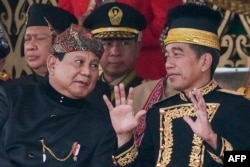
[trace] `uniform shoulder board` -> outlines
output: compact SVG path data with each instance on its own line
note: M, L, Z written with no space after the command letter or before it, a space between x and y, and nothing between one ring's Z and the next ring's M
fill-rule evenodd
M225 89L218 89L218 91L226 93L240 96L244 96L244 94L242 93L240 93L236 91Z
M8 74L4 72L0 72L0 80L5 81L12 79L10 78L12 77Z

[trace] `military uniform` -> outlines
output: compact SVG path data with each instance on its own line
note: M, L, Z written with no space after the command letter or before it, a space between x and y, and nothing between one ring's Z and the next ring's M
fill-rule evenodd
M124 162L123 160L129 164L128 166L135 166L135 164L145 167L151 167L156 165L160 167L182 167L187 166L198 167L218 167L223 166L223 151L238 150L250 150L250 114L249 110L250 106L250 101L238 94L233 93L220 88L214 80L209 83L200 89L206 101L209 120L213 129L218 136L217 143L217 150L212 149L206 142L204 142L201 138L194 134L188 124L183 120L183 116L187 115L196 120L196 114L190 100L182 93L180 93L167 99L157 103L148 111L146 119L147 125L141 147L139 147L139 154L135 163L131 163L131 159L134 159L137 155L130 152L126 152L127 154L120 156L121 155L119 151L124 151L125 148L134 148L133 151L137 152L135 147L131 147L133 143L125 146L119 150L115 156L117 161ZM130 155L130 160L127 156Z
M136 75L135 71L132 71L132 72L128 74L118 78L111 83L109 84L110 90L110 96L107 97L111 97L110 98L114 105L115 100L114 102L114 86L119 85L121 83L123 83L125 87L125 91L127 95L129 91L129 90L131 87L135 87L141 84L143 80L142 78ZM103 76L103 72L100 76L100 80L104 82L105 82L105 80Z
M103 167L112 166L111 153L113 149L115 137L110 122L105 115L95 109L84 99L73 100L62 95L52 88L46 79L37 84L6 84L0 88L0 114L1 144L0 159L1 165L6 167L23 166L23 167L46 166L50 167L55 166L60 166L71 167L75 166L88 167ZM81 146L78 154L74 153L72 149L74 141ZM77 157L77 161L74 161L74 156ZM42 144L42 139L44 143Z
M144 16L139 12L132 7L123 3L115 2L111 2L102 5L94 10L91 14L87 16L83 23L85 27L91 30L91 32L95 38L102 40L114 41L115 40L130 40L141 41L141 32L146 26L146 20ZM142 78L138 76L134 70L130 70L130 71L123 74L119 74L117 78L109 84L111 89L111 100L114 104L114 96L113 87L121 83L125 84L125 90L127 94L130 87L134 87L142 83ZM100 80L105 81L106 83L103 72L100 76ZM103 71L105 72L105 68Z

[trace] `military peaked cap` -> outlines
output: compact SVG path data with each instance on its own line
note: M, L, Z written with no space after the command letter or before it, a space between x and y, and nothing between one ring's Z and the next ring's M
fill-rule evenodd
M106 3L102 5L97 8L85 19L84 23L84 27L91 29L91 33L97 38L102 39L137 39L141 32L146 26L146 20L144 16L138 11L132 7L123 3L113 2L109 2L111 3Z

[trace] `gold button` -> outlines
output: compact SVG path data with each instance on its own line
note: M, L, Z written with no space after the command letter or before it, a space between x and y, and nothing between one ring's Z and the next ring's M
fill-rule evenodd
M156 167L160 167L162 165L159 163L157 163Z

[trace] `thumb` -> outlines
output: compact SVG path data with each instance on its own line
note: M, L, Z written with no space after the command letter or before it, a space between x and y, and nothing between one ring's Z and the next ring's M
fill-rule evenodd
M137 112L135 116L136 121L138 122L141 117L145 115L146 115L146 110L141 110Z

